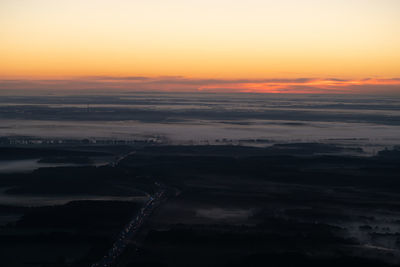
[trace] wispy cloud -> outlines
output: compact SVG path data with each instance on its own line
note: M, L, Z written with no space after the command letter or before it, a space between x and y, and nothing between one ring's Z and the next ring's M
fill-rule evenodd
M307 78L285 79L198 79L180 76L167 76L155 77L133 76L92 76L88 77L84 77L64 79L0 79L0 90L97 90L146 91L207 92L240 92L263 93L359 93L400 93L400 78L381 79L369 78L355 80L335 78Z

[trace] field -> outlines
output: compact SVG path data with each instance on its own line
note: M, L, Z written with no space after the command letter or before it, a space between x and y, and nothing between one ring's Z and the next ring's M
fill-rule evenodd
M73 149L78 155L80 150L89 160L84 165L42 168L26 173L0 174L0 184L5 190L3 194L17 198L50 196L56 199L74 195L75 200L60 204L31 206L14 204L0 206L0 215L9 219L0 229L2 258L10 266L88 266L101 258L110 247L123 227L137 212L148 196L153 194L161 182L168 190L168 197L149 217L134 237L130 240L126 249L113 264L119 266L262 266L268 264L275 266L394 266L400 263L400 183L398 176L400 169L400 153L398 149L384 150L372 157L360 149L313 143L292 143L261 148L237 146L126 146L122 148L87 146ZM90 163L98 154L86 154L95 150L100 154L109 152L116 160L107 165L96 166ZM53 147L37 153L34 157L45 158L54 157ZM102 197L102 199L78 199L82 197Z

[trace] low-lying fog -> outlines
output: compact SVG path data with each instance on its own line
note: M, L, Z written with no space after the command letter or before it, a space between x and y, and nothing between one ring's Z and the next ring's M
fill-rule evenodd
M146 196L114 196L92 195L46 195L24 194L8 194L6 191L10 188L4 188L4 187L0 189L0 201L1 205L5 205L25 207L39 207L44 206L63 205L72 201L82 201L86 200L97 201L123 201L144 202L149 198Z
M104 139L122 139L126 140L155 138L168 143L217 143L224 139L233 142L243 142L259 139L270 142L311 141L323 141L361 145L365 146L372 145L389 146L400 142L400 99L388 97L368 96L296 95L244 94L207 94L129 93L121 95L97 96L3 96L0 101L0 136L30 136L44 138L62 138L81 139L85 138Z

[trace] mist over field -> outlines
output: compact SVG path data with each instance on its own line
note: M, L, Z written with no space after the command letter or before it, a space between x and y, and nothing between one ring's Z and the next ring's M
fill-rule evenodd
M400 0L201 0L155 0L137 1L115 0L0 0L0 267L400 267Z
M388 96L334 95L231 94L189 93L125 93L101 95L76 95L55 93L50 95L22 96L2 96L0 100L0 135L4 137L31 136L29 137L77 139L89 138L98 139L143 140L155 138L162 142L172 144L192 143L197 144L225 142L228 140L234 143L259 140L274 142L304 142L317 141L363 145L389 146L400 142L400 99Z

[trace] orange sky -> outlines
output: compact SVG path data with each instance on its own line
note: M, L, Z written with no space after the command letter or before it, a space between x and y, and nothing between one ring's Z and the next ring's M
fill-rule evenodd
M400 92L400 1L396 0L283 0L279 1L265 0L205 0L201 1L187 0L155 0L139 1L117 0L58 0L0 0L0 89L33 89L47 88L50 79L52 88L72 89L100 87L114 89L186 91L197 90L206 91L275 92L356 92ZM133 82L128 77L142 76L148 79ZM113 77L113 81L103 80L104 76ZM167 77L168 82L163 81L163 77Z

